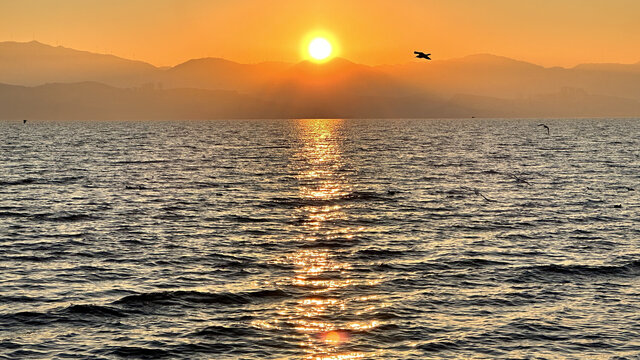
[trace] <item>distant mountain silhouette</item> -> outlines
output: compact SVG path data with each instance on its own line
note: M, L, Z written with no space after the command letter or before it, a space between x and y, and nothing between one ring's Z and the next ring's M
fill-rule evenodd
M5 83L30 86L39 85L50 82L66 82L97 81L116 86L138 86L153 79L159 69L145 62L129 60L110 55L98 54L66 48L61 46L55 47L33 41L28 43L10 42L0 42L0 82Z
M624 98L591 94L581 89L564 88L557 92L542 94L524 98L514 99L508 99L474 95L456 95L450 100L453 106L471 109L482 117L597 117L616 116L627 117L640 115L640 101Z
M200 119L223 118L271 118L280 115L270 113L275 107L253 97L239 94L235 92L193 89L118 88L94 82L85 82L81 83L55 83L33 87L28 87L9 85L0 85L0 118L11 119L22 117L31 119L52 120L72 119L76 120L145 119Z
M235 90L245 92L254 92L275 78L292 65L280 62L266 62L255 64L242 64L219 58L204 58L190 60L169 69L160 74L156 79L166 87L186 87L208 89L214 89Z
M632 73L640 73L640 62L633 64L602 63L600 64L595 63L587 64L581 64L574 67L573 69L580 70L592 71L609 72Z
M294 106L300 109L300 113L307 117L413 117L440 116L444 117L459 116L464 113L463 109L451 109L446 100L414 88L388 74L369 66L357 64L343 58L336 58L322 64L306 61L293 65L285 71L258 94L263 99L286 101L287 106Z
M432 117L501 116L640 116L640 64L584 64L569 68L548 68L495 55L482 54L447 60L413 61L399 65L368 66L337 58L322 64L306 61L293 64L277 62L242 64L219 58L193 59L173 67L159 68L143 62L42 44L37 42L22 43L0 42L0 83L20 86L0 85L0 118L85 118L133 118L298 117Z
M545 93L558 92L562 87L580 88L591 93L617 97L624 97L640 100L640 64L598 64L580 65L570 69L558 67L547 68L525 62L488 54L480 54L457 59L435 60L425 64L416 62L402 65L377 67L382 71L392 74L409 84L431 91L437 89L444 95L467 94L505 98L520 98Z
M640 101L611 97L592 95L577 89L564 89L557 93L540 95L526 99L502 99L472 95L456 95L450 100L416 96L365 96L354 94L345 94L333 97L327 95L320 97L274 97L268 98L246 95L231 91L192 89L118 88L94 82L77 83L55 83L33 87L0 84L0 119L64 120L69 119L84 120L135 119L200 119L229 118L364 118L476 117L569 116L632 116L640 114Z
M126 88L118 88L94 82L81 83L55 83L31 87L0 84L0 119L14 119L55 120L74 119L78 120L139 119L202 119L225 118L317 118L344 117L450 117L467 116L466 112L446 102L439 102L416 98L377 97L354 95L328 103L328 98L309 99L291 102L289 98L275 98L268 99L245 95L230 91L193 89Z
M346 97L355 96L378 96L399 97L420 95L421 91L413 89L406 84L385 73L368 66L357 64L341 58L337 58L325 63L319 64L308 61L301 62L290 67L281 73L262 89L261 96L274 97L285 97L299 101L309 101L322 98L333 101L338 101Z

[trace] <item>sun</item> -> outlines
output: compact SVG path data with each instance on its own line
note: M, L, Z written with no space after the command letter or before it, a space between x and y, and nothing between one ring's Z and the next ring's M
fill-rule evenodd
M313 59L318 60L323 60L327 58L331 55L333 49L331 43L326 39L322 37L317 37L312 39L308 46L308 50L309 54Z

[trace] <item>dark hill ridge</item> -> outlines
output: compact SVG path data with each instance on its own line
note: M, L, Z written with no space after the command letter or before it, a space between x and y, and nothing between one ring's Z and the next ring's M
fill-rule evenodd
M187 88L175 89L142 88L124 89L93 82L65 83L47 84L35 87L29 87L0 84L0 119L68 120L155 119L202 119L225 118L320 118L343 117L353 118L362 117L451 117L466 116L465 112L445 102L436 102L418 98L370 97L352 94L340 99L320 97L316 98L305 98L293 103L288 98L260 98L231 91L192 89Z
M637 116L640 112L640 101L590 94L578 89L564 89L557 93L544 94L525 99L502 99L469 95L458 95L449 100L420 96L365 96L354 94L342 94L338 96L327 94L312 96L305 94L293 97L261 97L246 95L231 91L178 88L173 89L143 88L118 88L94 82L56 83L30 87L0 84L0 119L19 120L23 119L42 120L148 120L239 118L401 118L496 117L587 116Z
M422 98L349 95L339 99L331 97L302 97L292 103L289 98L265 98L246 95L231 91L194 89L184 88L177 89L135 88L127 89L114 87L94 82L81 83L56 83L30 87L0 84L0 119L67 120L111 120L122 119L126 120L248 118L321 118L344 117L348 118L369 117L456 117L468 115L465 111L445 102L440 102Z
M80 83L55 83L32 87L0 85L0 119L16 119L20 118L50 120L109 120L122 119L127 120L150 119L190 119L275 117L267 112L274 107L258 99L230 91L191 89L184 89L118 88L94 82L84 82Z

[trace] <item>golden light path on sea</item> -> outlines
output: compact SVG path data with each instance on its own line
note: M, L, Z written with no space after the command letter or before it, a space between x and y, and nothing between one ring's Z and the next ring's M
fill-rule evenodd
M343 170L342 146L343 136L340 132L345 120L333 119L296 120L295 125L301 146L293 157L297 162L297 179L300 185L297 196L304 204L293 210L292 216L302 229L300 237L295 240L301 245L294 251L274 260L275 264L293 268L291 274L283 285L293 287L296 293L301 293L300 298L294 301L285 301L278 306L275 319L253 320L252 325L259 329L285 332L292 330L303 338L298 344L304 353L302 360L331 360L369 358L379 358L379 351L353 351L359 335L374 330L384 324L379 319L371 318L371 314L389 305L374 293L359 294L352 289L359 288L373 289L381 280L358 276L354 271L354 263L329 244L346 244L369 230L362 226L352 226L342 225L349 216L341 200L352 196L354 190Z
M344 323L331 320L334 315L349 312L352 300L332 295L357 283L350 273L353 264L337 260L330 249L312 248L301 250L292 255L291 261L295 267L292 284L308 291L309 295L298 302L294 309L292 322L297 331L306 335L306 341L301 345L307 354L306 359L321 360L340 360L364 358L366 354L360 351L343 351L356 332L370 330L380 325L379 321L351 321ZM360 232L366 231L363 227L352 227L326 228L327 223L345 219L346 215L341 204L334 201L349 195L352 191L351 186L339 171L343 165L341 144L339 131L345 120L323 119L297 121L298 132L303 144L299 157L306 159L307 167L299 175L299 180L304 184L301 188L300 195L303 199L311 200L310 205L301 208L305 220L303 224L310 233L321 232L302 240L306 242L316 241L320 238L325 241L332 241L338 239L349 241Z

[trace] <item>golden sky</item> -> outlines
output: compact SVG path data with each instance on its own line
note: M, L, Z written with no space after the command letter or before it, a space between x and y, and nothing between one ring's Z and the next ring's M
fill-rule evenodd
M273 61L296 62L302 60L301 44L313 31L328 34L341 56L355 62L373 65L412 62L412 50L422 50L433 53L432 59L445 59L479 53L491 53L548 66L570 66L587 62L610 62L631 63L640 62L640 0L326 0L322 1L278 0L0 0L0 41L29 41L34 39L44 43L138 59L162 66L174 65L192 58L213 56L246 63Z

